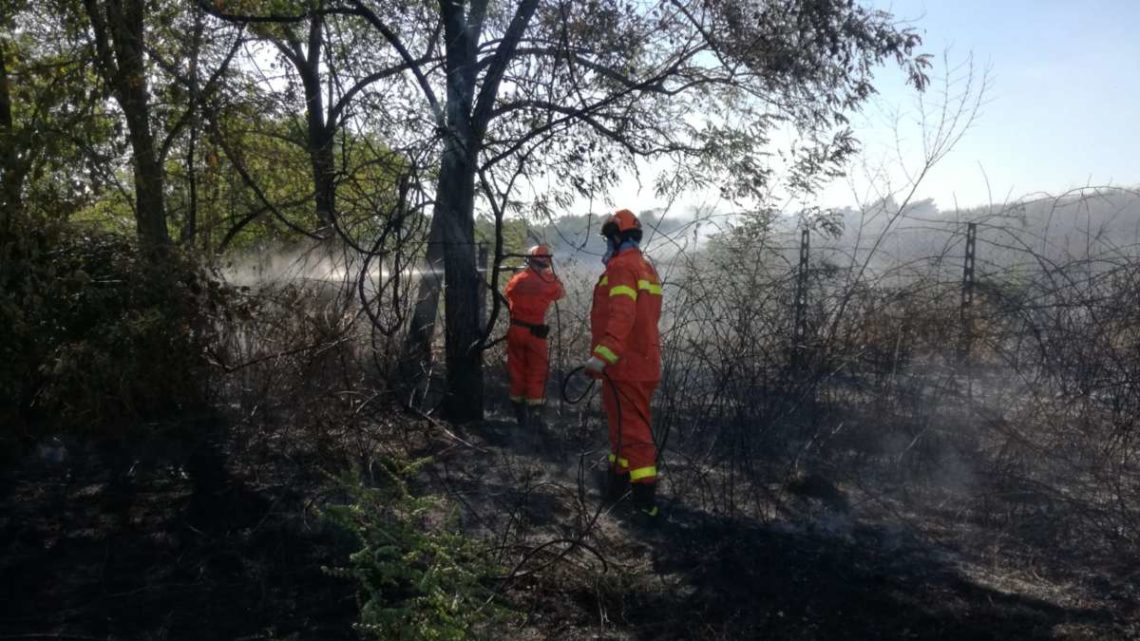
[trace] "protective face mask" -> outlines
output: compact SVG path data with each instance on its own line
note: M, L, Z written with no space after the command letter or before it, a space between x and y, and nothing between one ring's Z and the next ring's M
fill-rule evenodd
M609 261L614 255L622 250L629 248L639 248L639 243L631 238L615 244L615 241L611 241L607 238L607 248L605 253L602 258L603 264L608 264Z

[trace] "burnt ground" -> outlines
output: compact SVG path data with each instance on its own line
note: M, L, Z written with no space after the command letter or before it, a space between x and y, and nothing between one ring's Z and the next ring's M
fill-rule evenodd
M594 483L604 451L601 436L568 419L557 428L524 435L501 417L463 428L436 425L418 453L433 456L417 488L450 496L471 534L484 537L504 572L494 589L519 615L491 636L506 639L624 640L721 639L896 639L1093 640L1140 639L1140 610L1134 578L1071 565L1060 552L1054 557L985 554L986 532L950 534L953 522L925 529L860 500L851 489L841 505L808 500L761 518L723 515L669 498L684 489L662 485L669 520L657 530L643 531L627 520L628 505L603 506ZM322 500L318 478L266 479L235 472L223 490L203 506L180 468L160 465L134 471L126 498L92 454L76 450L64 465L33 456L5 471L0 502L0 639L353 639L356 604L351 585L326 575L320 567L341 563L353 543L314 516L309 508Z
M320 567L343 557L348 542L305 513L302 496L282 485L259 486L235 477L205 502L195 498L184 468L166 465L149 469L135 468L125 482L113 482L96 454L74 446L64 462L49 465L33 454L22 464L5 470L0 511L0 639L254 639L267 638L356 639L351 626L357 608L351 586L325 575Z
M1008 545L998 557L992 554L994 533L969 528L952 514L901 514L846 488L840 501L828 495L781 503L765 519L719 515L669 498L686 491L662 482L668 522L649 532L628 521L629 505L601 506L597 482L605 451L601 436L574 426L524 436L505 419L457 432L453 445L437 455L434 482L448 488L476 527L514 553L505 564L514 571L505 590L528 617L514 638L667 640L698 639L908 639L1079 640L1140 639L1140 590L1135 576L1081 565L1060 551L1019 555Z

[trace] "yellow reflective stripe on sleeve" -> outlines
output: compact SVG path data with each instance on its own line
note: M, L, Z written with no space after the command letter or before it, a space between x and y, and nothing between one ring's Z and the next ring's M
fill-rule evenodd
M624 285L617 285L610 289L609 296L612 297L622 295L628 296L636 301L638 296L637 291L631 287Z
M595 347L594 352L612 364L616 363L618 359L617 355L611 350L603 345L599 345Z
M604 286L608 284L608 276L603 275L600 279L598 283L599 286Z
M643 479L657 476L657 471L655 466L649 466L647 467L637 468L630 471L630 481L633 482Z
M525 398L525 403L532 406L540 406L545 404L545 398Z
M638 289L647 291L651 294L662 295L661 285L647 280L638 280Z
M624 458L620 458L612 453L608 455L608 459L611 464L615 462L619 463L620 467L624 468L628 468L629 464L628 459Z

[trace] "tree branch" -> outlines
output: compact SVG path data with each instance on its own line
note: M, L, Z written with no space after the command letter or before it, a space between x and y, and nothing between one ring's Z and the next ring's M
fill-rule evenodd
M193 96L193 100L201 101L203 97L209 95L213 90L214 86L228 69L234 57L243 44L243 40L239 37L235 41L233 46L217 69L206 82L198 96ZM192 105L185 110L168 132L160 146L159 156L160 162L164 162L173 144L174 140L189 121L196 106ZM193 88L187 80L177 75L171 66L168 71L177 80L193 91Z
M252 190L257 198L273 213L275 217L291 230L316 240L322 240L321 236L313 233L288 220L280 209L270 201L264 192L249 173L242 162L238 153L230 147L220 130L215 118L209 116L210 128L212 136L227 158L237 171L244 184Z
M338 8L330 9L312 9L296 14L260 14L262 15L227 13L220 8L226 3L216 0L198 0L199 7L207 13L225 21L237 23L278 24L301 23L317 15L326 15L336 13L343 10Z
M502 78L508 64L516 53L517 47L529 24L537 7L538 0L522 0L518 6L505 35L492 57L477 100L472 117L472 126L476 139L481 139L491 116Z
M415 77L431 109L439 127L444 128L446 124L443 110L436 95L416 59L411 54L395 32L389 27L372 11L357 0L352 2L353 9L343 9L337 12L362 17L381 34L398 53Z
M412 65L421 65L436 60L426 56L409 63L404 63L375 72L359 80L343 94L329 112L329 123L336 123L353 98L360 92L376 82L412 69Z
M113 83L114 78L118 75L119 71L114 61L109 44L109 36L105 18L96 0L84 0L84 6L90 20L94 36L94 42L96 50L96 64L101 70L101 74L108 83Z

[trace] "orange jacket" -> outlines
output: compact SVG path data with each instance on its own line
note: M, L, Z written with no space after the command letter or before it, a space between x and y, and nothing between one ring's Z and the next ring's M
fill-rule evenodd
M660 340L658 326L662 305L662 291L659 277L654 267L642 255L639 249L627 248L614 255L609 261L605 271L595 287L591 315L593 353L607 363L606 373L614 380L643 381L659 381L661 376L660 355Z
M544 268L541 272L529 267L514 275L508 282L505 289L505 295L507 299L511 318L530 324L544 324L546 312L550 304L564 296L563 286L552 270Z

